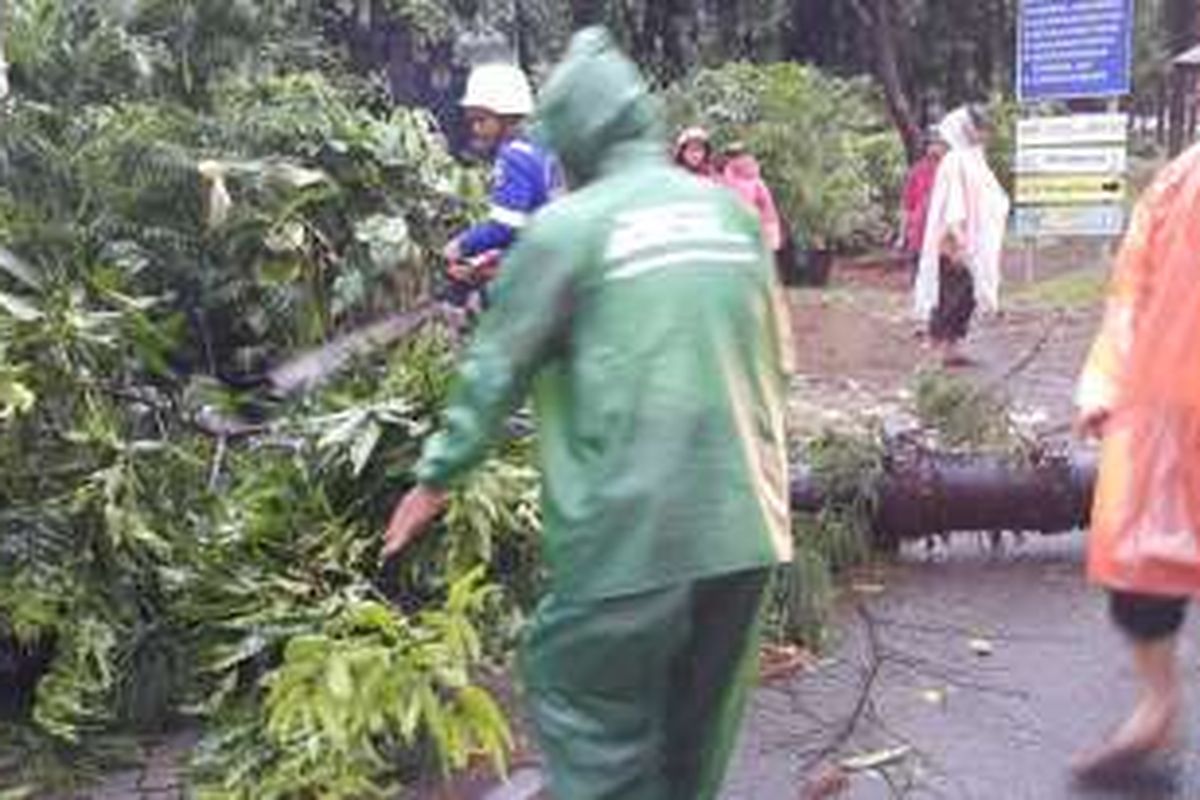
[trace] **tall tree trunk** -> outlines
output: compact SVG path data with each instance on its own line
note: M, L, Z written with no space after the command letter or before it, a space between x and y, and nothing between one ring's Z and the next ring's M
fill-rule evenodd
M1185 73L1181 70L1175 68L1170 75L1170 94L1168 114L1168 152L1172 157L1181 153L1184 148L1185 139L1186 103L1185 90L1189 82Z
M6 57L6 42L8 14L7 4L8 0L0 0L0 105L5 100L9 92L8 71L8 63Z
M1168 80L1159 77L1156 91L1156 143L1161 146L1165 145L1167 140L1167 108L1169 103Z
M900 135L910 162L919 159L922 149L922 139L921 132L903 81L903 73L900 62L898 39L901 35L890 0L851 0L851 4L862 23L867 29L874 52L874 70L883 86L889 113Z
M1167 0L1163 9L1163 23L1168 36L1168 51L1173 57L1196 44L1197 28L1200 23L1200 4L1195 0ZM1173 156L1182 151L1187 133L1185 129L1186 123L1187 101L1186 94L1190 85L1187 75L1182 70L1169 68L1168 87L1168 151Z
M1163 9L1164 17L1164 28L1167 32L1169 39L1169 50L1173 56L1193 46L1200 35L1200 3L1195 0L1167 0Z
M606 16L607 3L603 0L571 0L570 5L573 27L577 29L591 25L604 24Z

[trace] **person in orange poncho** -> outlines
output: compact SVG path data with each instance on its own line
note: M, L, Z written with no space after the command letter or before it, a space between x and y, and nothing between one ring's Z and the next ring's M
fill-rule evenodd
M1074 772L1084 780L1134 765L1171 745L1180 713L1182 694L1177 659L1177 641L1189 598L1200 595L1200 371L1197 360L1200 349L1200 145L1167 166L1138 204L1116 265L1103 325L1084 369L1077 396L1080 433L1102 437L1100 468L1088 547L1088 578L1109 590L1112 618L1130 640L1142 694L1131 716L1104 745L1074 761Z

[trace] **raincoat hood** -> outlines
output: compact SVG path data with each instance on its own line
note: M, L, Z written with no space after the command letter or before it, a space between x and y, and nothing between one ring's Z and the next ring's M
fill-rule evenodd
M937 129L940 139L952 149L963 150L978 146L976 142L977 133L968 108L962 107L947 115Z
M951 231L957 232L965 248L965 264L973 278L976 303L984 310L990 312L999 310L1002 254L1010 200L988 164L984 147L978 142L977 127L967 106L950 113L939 126L940 135L949 145L949 152L939 163L930 198L914 295L914 312L917 319L928 320L940 299L940 263L946 238Z
M655 149L665 158L662 122L658 107L637 68L617 47L606 29L593 26L574 35L563 62L556 68L542 92L536 115L535 134L559 158L572 184L578 186L594 179L619 151Z

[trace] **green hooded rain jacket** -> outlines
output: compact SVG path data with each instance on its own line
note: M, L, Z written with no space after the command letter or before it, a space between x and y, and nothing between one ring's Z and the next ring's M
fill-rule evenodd
M532 390L538 422L546 554L555 595L575 601L616 597L787 561L791 556L785 426L788 338L785 311L756 217L731 193L695 178L669 164L656 104L636 71L599 28L576 37L571 50L541 95L536 129L566 169L574 192L537 213L506 258L494 289L494 300L468 349L442 430L428 441L416 475L423 484L445 488L481 459L508 414Z

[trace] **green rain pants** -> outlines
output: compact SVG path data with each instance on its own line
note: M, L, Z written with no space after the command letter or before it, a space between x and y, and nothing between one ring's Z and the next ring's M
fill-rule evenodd
M772 571L761 569L676 585L631 596L575 604L547 597L537 611L528 632L521 660L530 717L546 760L553 800L707 800L717 796L735 741L757 665L762 611Z

